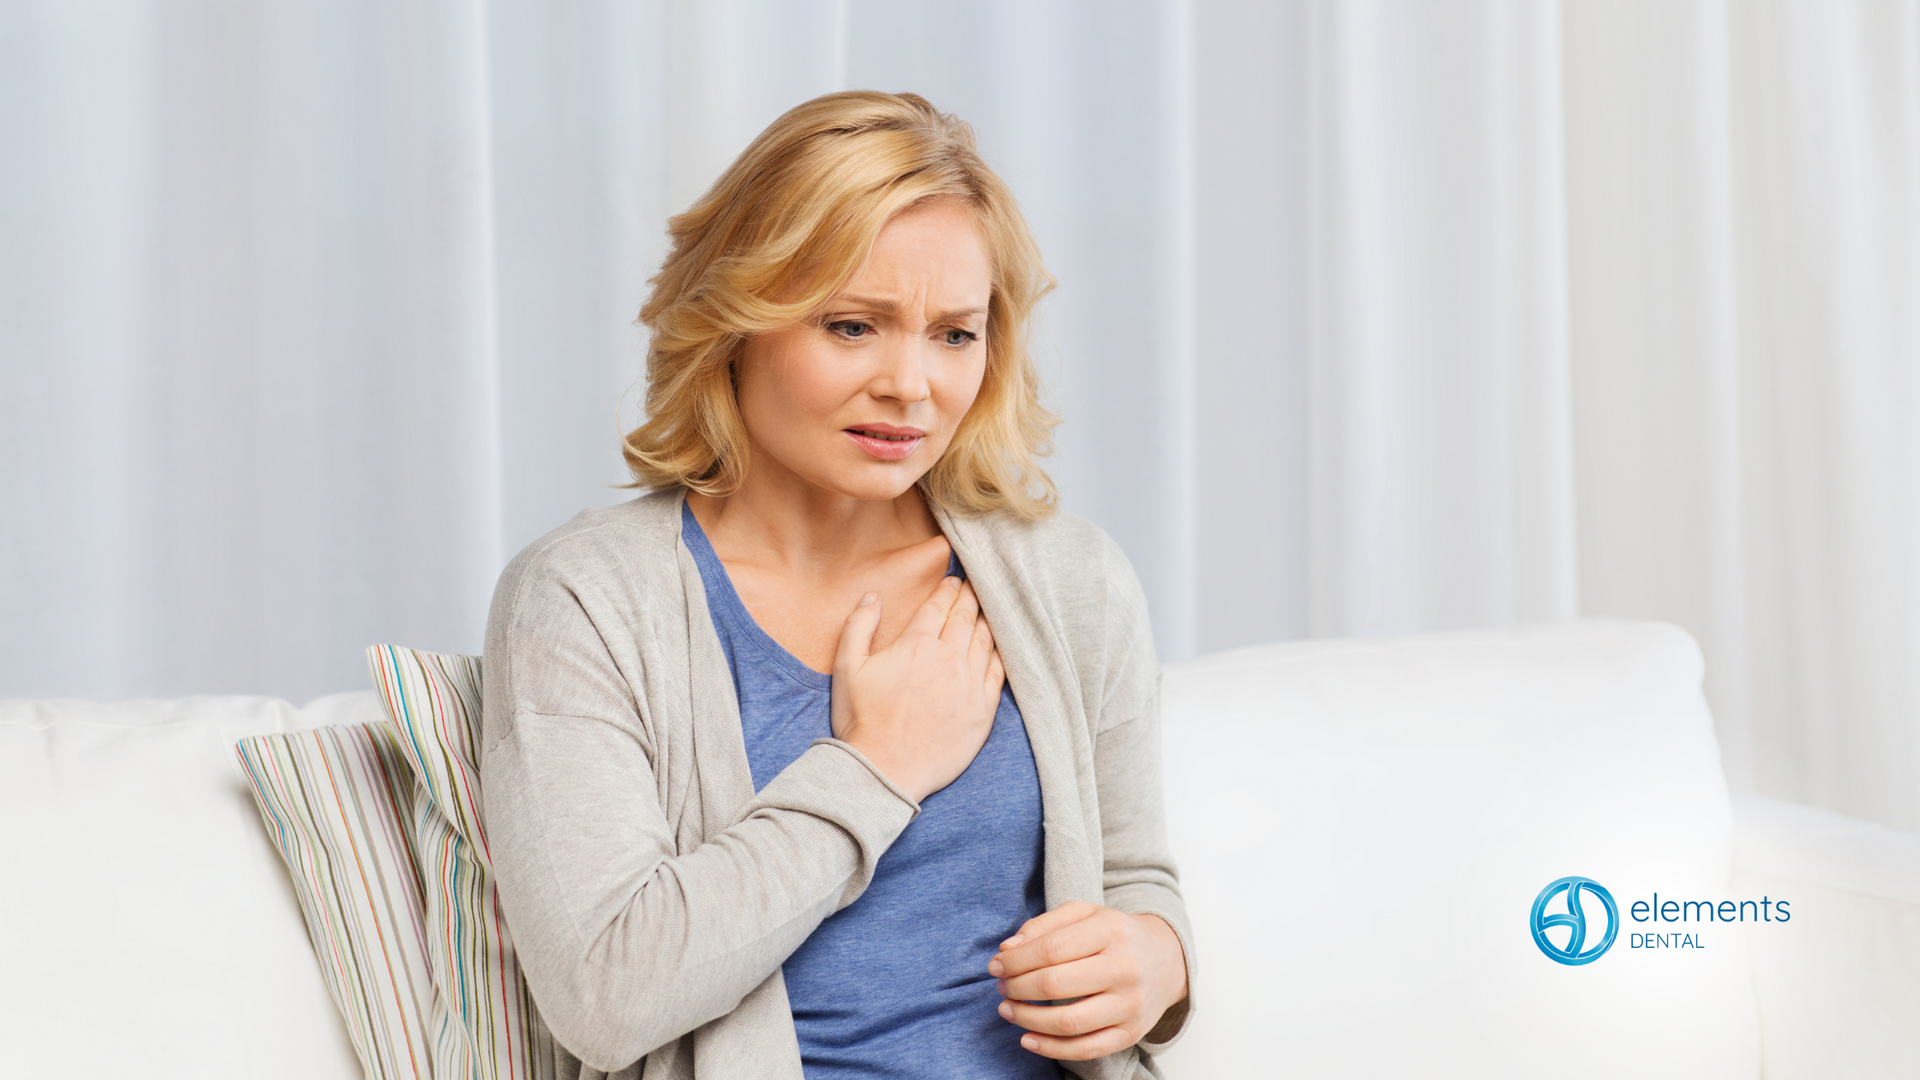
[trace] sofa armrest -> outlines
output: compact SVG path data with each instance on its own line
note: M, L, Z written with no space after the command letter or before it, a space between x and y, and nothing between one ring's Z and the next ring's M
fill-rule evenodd
M1843 1077L1920 1077L1920 915L1920 837L1835 813L1755 795L1734 796L1734 893L1790 901L1791 922L1749 924L1746 934L1761 1016L1764 1074L1770 1080Z

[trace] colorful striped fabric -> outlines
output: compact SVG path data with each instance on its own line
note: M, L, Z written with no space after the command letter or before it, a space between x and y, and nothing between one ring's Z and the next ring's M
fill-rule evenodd
M418 781L412 809L413 839L421 868L426 918L426 950L436 989L436 1077L480 1080L546 1080L554 1075L554 1045L533 1004L500 912L485 835L479 822L478 747L481 693L481 660L475 657L433 654L389 646L368 649L370 674L398 733L399 749Z
M393 732L383 725L347 725L240 740L235 751L251 784L270 836L285 859L327 987L339 1008L369 1080L432 1080L436 1077L431 1036L434 993L425 942L423 883L410 838L418 789Z

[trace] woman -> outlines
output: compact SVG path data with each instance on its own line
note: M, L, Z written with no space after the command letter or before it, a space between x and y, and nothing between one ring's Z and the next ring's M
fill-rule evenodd
M1023 343L1029 312L1050 283L1009 191L975 154L969 130L916 96L857 92L819 97L778 119L671 229L673 245L641 317L651 330L647 423L627 437L628 464L650 496L580 516L521 552L501 578L489 624L482 762L486 825L503 910L541 1016L565 1051L560 1076L1021 1077L1156 1075L1148 1056L1185 1026L1192 945L1160 821L1156 668L1143 598L1123 555L1097 528L1052 511L1052 488L1033 460L1051 429Z

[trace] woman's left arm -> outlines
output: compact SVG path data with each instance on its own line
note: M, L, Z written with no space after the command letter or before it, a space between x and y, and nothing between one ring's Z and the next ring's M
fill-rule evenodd
M1184 1030L1190 1011L1190 986L1194 965L1191 931L1166 837L1161 791L1159 675L1143 594L1123 553L1103 536L1106 592L1104 668L1093 742L1103 842L1103 906L1071 901L1028 921L988 966L1000 982L1003 1016L1028 1030L1022 1045L1048 1057L1080 1061L1118 1052L1138 1043L1150 1052L1165 1048ZM1071 1000L1067 1005L1034 1005L1027 1002Z

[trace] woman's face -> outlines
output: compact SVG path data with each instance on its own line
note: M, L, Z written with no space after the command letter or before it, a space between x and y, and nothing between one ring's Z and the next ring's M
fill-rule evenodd
M747 483L796 480L825 491L869 501L899 497L940 458L979 391L987 362L986 324L991 285L989 261L973 209L960 200L942 198L900 212L882 229L866 262L813 320L749 340L739 357L735 390L753 453Z

